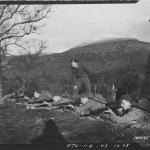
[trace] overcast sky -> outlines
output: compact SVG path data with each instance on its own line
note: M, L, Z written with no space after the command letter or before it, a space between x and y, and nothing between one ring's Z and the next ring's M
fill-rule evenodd
M107 38L120 37L125 37L136 38L140 40L150 42L150 21L149 23L150 15L150 0L140 0L138 3L134 4L92 4L85 5L87 4L69 5L52 5L52 11L49 16L46 20L46 25L42 28L40 36L43 40L48 40L48 45L47 52L50 53L57 52L61 52L66 50L79 44L100 40Z

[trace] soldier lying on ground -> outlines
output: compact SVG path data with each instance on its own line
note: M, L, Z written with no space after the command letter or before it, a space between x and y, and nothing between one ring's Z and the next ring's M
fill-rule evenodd
M81 116L96 115L103 114L103 116L108 118L110 121L110 119L118 124L122 126L131 125L135 127L142 126L148 128L144 125L149 121L149 112L148 114L149 106L148 101L144 99L138 101L140 102L136 105L135 104L133 105L131 101L133 100L130 98L127 99L123 99L122 98L120 106L119 104L111 104L104 101L104 103L103 103L90 99L84 104L78 107L76 110ZM150 127L150 124L149 125Z
M105 104L107 103L106 101L100 93L99 95L95 95L95 97L89 97L88 99L86 98L81 98L81 100L82 104L78 107L76 108L76 112L80 114L80 116L86 116L91 114L91 112L93 112L97 110L103 110L105 108Z
M126 99L122 99L121 102L121 106L119 110L121 115L120 116L116 115L110 108L107 112L111 113L106 117L108 117L113 121L119 125L121 126L125 126L130 125L136 127L140 127L144 125L149 119L148 120L149 116L148 109L149 111L149 105L147 100L139 100L139 101L138 105L133 105L132 107L132 102Z
M51 93L48 91L43 91L39 92L35 91L34 94L34 98L38 100L50 100L52 97Z

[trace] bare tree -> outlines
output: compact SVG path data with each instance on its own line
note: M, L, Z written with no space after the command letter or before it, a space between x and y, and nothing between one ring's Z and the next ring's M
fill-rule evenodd
M13 56L11 60L10 58L9 64L13 65L12 66L11 71L11 73L15 75L20 82L21 80L22 85L23 86L16 91L19 95L19 93L24 93L25 89L28 89L30 84L32 80L33 79L34 79L43 72L40 71L43 66L44 60L42 56L44 55L44 52L42 52L46 49L47 45L47 42L45 41L39 40L35 40L31 39L33 40L23 42L24 47L22 48L25 48L20 51L19 52L19 56L14 57ZM37 67L38 65L38 69Z
M38 6L32 5L1 5L0 8L0 102L1 104L3 100L2 95L2 76L3 62L4 56L8 54L8 47L11 45L15 45L22 48L24 47L21 44L20 46L20 41L26 36L31 34L36 33L36 32L38 28L38 22L39 22L45 18L50 11L50 6L48 5L36 5Z
M43 55L43 51L46 49L47 45L46 46L46 41L38 40L34 41L36 40L29 40L31 41L26 41L25 40L24 45L26 45L22 51L20 51L19 59L21 60L19 60L20 64L22 64L20 67L17 63L15 66L19 68L17 69L21 70L22 67L22 72L19 73L21 73L20 77L24 84L25 83L29 80L29 79L31 75L31 72L33 72L35 67L37 67L37 65L40 65L42 61L42 59L41 55Z
M29 93L27 94L31 94L32 92L33 91L29 91L29 89L33 81L32 80L36 78L38 78L38 76L42 74L41 69L43 66L44 60L42 56L44 55L45 57L45 53L43 52L46 48L47 46L47 42L46 41L31 39L23 42L24 47L19 52L19 54L20 55L11 57L8 62L8 69L7 71L7 67L5 67L5 75L8 71L11 72L12 73L5 78L18 79L16 80L23 84L22 85L19 89L14 90L13 93L10 93L6 95L3 97L3 101L12 96L17 95L19 96L24 95L25 90L28 90ZM38 65L38 69L37 67Z

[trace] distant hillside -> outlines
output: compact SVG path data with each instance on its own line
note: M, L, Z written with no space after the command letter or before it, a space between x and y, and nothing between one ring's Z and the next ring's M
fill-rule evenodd
M70 59L72 58L76 58L82 63L80 64L86 65L88 69L92 72L103 72L113 70L119 70L128 67L132 66L133 67L139 66L138 69L143 69L143 63L144 65L147 58L147 55L150 51L150 43L148 43L140 41L133 39L124 39L126 40L120 39L115 40L117 41L114 40L102 42L98 42L70 49L67 51L60 54L56 54L52 56L50 55L49 54L48 59L49 69L58 72L58 71L65 74L68 73L70 65Z
M62 53L43 56L45 62L41 70L46 78L47 76L47 84L52 82L55 83L57 82L60 85L66 84L70 84L71 77L70 68L70 59L77 58L82 65L86 66L90 73L89 75L92 83L97 83L101 88L103 84L108 84L108 81L115 82L117 86L121 91L125 92L134 91L133 87L137 87L134 80L142 81L144 77L145 65L148 55L150 51L150 43L145 42L134 39L124 38L126 39L120 38L122 39L112 39L105 41L99 41L78 46L70 49ZM126 87L122 87L122 85L125 86Z

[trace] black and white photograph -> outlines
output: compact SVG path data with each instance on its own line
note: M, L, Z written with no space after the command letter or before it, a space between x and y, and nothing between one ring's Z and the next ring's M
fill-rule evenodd
M85 149L145 149L150 147L150 0L100 0L94 1L82 0L77 2L69 0L59 1L33 1L3 1L0 2L0 150L5 147L21 145L25 147L30 146L43 149L46 147L53 148L78 150Z

